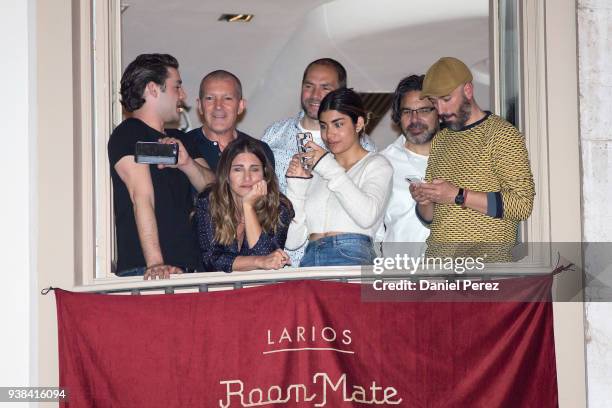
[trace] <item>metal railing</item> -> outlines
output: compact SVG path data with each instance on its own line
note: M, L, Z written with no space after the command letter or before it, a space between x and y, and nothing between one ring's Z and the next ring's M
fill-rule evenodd
M519 265L510 263L488 265L485 270L475 273L464 273L460 274L437 270L419 271L412 273L387 271L381 275L373 274L372 267L325 267L303 268L285 268L281 270L269 271L256 271L225 273L221 272L199 273L172 275L169 279L157 280L145 280L141 277L115 277L96 280L94 285L75 286L72 290L80 292L88 292L110 294L127 294L138 295L149 292L170 294L182 292L206 292L222 290L231 290L263 285L302 280L319 280L358 283L370 281L377 279L390 280L406 279L415 280L426 278L458 280L468 278L472 279L487 280L498 278L545 275L551 273L552 268L540 265Z

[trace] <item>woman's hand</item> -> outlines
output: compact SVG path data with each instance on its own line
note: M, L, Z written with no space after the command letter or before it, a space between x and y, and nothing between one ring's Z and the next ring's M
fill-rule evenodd
M265 180L261 180L251 186L251 190L242 198L242 202L244 221L244 231L246 238L246 242L249 248L253 248L257 243L261 235L262 231L261 225L258 219L255 208L255 203L259 199L267 194L267 185ZM237 230L238 236L240 236L240 230Z
M310 171L305 169L304 168L300 158L302 154L294 155L289 164L286 174L287 177L307 178L311 178L312 176Z
M305 153L302 153L301 156L305 157L311 170L318 162L328 151L322 147L310 140L306 145L310 150Z
M256 202L260 197L264 197L267 193L267 185L265 180L260 180L252 186L250 191L242 198L243 206L248 206L253 207Z
M266 256L261 256L260 262L258 266L260 269L264 269L268 270L273 269L279 269L285 266L291 264L290 259L286 252L281 249L278 249Z

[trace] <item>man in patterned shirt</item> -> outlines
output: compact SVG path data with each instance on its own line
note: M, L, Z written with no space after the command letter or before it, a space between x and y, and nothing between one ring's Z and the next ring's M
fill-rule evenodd
M301 90L301 102L302 110L294 117L275 122L267 128L261 140L269 145L274 155L275 161L275 170L282 194L286 194L287 186L285 175L292 157L298 153L296 135L301 132L310 132L313 136L313 141L320 146L324 147L320 132L318 117L319 104L328 93L336 89L346 86L347 76L345 68L336 60L329 58L322 58L311 62L304 71ZM292 265L297 266L303 254L304 246L294 251L287 251L291 258ZM364 136L361 142L364 148L369 151L375 151L375 147L368 136Z
M441 120L448 126L438 133L433 140L424 183L410 185L410 191L417 204L417 214L423 222L429 225L431 231L427 243L427 256L483 256L485 262L511 262L511 249L516 243L519 222L528 218L532 211L535 189L524 138L514 126L498 116L482 110L475 101L471 72L465 64L456 58L444 57L439 60L428 70L423 83L422 97L427 97L433 103Z

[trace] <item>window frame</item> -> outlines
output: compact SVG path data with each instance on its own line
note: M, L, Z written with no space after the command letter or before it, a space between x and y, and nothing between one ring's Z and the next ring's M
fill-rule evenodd
M75 129L79 136L75 148L78 152L77 157L80 174L76 223L78 227L77 264L80 273L75 276L75 283L83 285L95 285L100 277L108 278L114 276L112 272L115 249L115 239L112 197L112 184L106 146L111 132L122 120L122 112L119 96L121 69L120 59L121 53L120 0L108 0L104 1L88 0L78 2L78 6L73 9L76 19L74 28L78 33L74 50L75 56L75 91L76 96L75 117L79 119Z
M112 264L115 253L114 222L112 208L112 194L110 170L106 152L106 146L110 132L122 121L122 112L119 100L119 83L121 75L121 27L120 0L90 1L81 2L80 14L81 22L80 64L81 128L81 161L80 166L82 170L81 199L82 274L78 278L80 283L91 284L114 277ZM520 108L518 115L521 130L525 136L537 192L531 217L521 225L521 234L524 242L551 242L550 178L547 105L545 7L544 3L522 0L519 7L520 75ZM495 113L500 114L500 103L500 37L499 4L497 0L490 0L491 105ZM548 267L552 265L554 256L553 251L529 251L526 258L517 267L531 269L535 266ZM86 271L93 271L93 276Z

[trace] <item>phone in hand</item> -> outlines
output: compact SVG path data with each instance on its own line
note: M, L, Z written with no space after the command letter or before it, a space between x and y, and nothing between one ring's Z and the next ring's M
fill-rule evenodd
M309 141L313 141L312 133L308 132L301 132L296 135L296 137L298 148L298 153L307 153L310 149L306 145ZM306 158L302 158L301 160L303 169L309 170L309 165L307 162Z
M423 182L423 177L422 177L418 175L409 175L404 177L404 179L410 184L418 184Z
M135 148L135 155L134 155L136 163L147 164L152 164L175 165L178 163L178 159L179 147L177 143L167 144L155 142L137 142Z

